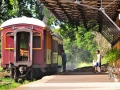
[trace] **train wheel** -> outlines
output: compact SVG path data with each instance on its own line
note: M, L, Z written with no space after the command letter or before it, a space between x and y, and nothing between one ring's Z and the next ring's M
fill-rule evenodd
M54 74L53 73L53 68L50 68L50 75Z
M13 67L10 71L10 77L13 78L14 78L14 69Z
M30 76L30 80L32 80L33 82L34 77L33 73L33 69L31 69Z
M55 71L55 75L58 71L58 68L56 66Z
M57 67L54 67L53 70L53 74L56 74L57 72Z
M13 77L15 82L19 82L18 81L17 71L15 67L14 72L14 76Z
M48 66L46 69L46 75L50 75L50 68Z

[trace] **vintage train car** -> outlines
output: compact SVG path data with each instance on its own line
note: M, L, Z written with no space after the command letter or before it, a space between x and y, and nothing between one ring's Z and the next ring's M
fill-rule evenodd
M14 79L16 81L20 78L28 78L30 79L42 77L43 73L53 73L57 72L57 69L62 66L62 60L61 56L63 48L63 42L62 38L58 35L52 32L50 28L43 22L39 20L34 18L24 17L17 17L19 18L14 18L6 21L2 23L0 27L1 29L1 43L2 41L1 48L1 65L4 70L10 70L11 74L11 75Z

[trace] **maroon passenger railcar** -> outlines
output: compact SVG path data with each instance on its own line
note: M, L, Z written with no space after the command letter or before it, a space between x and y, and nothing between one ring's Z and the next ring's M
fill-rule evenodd
M18 17L20 18L15 18L5 21L1 26L1 38L2 46L1 50L2 54L1 55L2 61L1 66L6 70L10 70L11 74L11 75L17 82L18 78L31 78L29 79L37 78L41 77L43 73L45 73L49 72L49 73L57 71L58 67L61 67L62 63L61 55L63 47L62 42L62 38L59 36L53 33L47 25L43 22L37 19L33 18L23 17Z

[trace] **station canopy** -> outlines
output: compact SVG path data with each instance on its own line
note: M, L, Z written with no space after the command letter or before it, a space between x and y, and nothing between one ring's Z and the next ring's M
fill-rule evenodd
M38 0L57 18L57 19L63 22L69 21L73 24L76 25L80 25L81 21L82 22L87 30L88 30L98 25L99 29L98 32L100 32L108 41L109 42L113 45L119 40L120 36L120 30L118 26L115 22L116 22L116 18L118 18L118 16L120 9L120 1L118 0Z

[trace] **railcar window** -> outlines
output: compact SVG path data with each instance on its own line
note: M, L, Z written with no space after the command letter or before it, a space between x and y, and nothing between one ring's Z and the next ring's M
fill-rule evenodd
M58 45L57 40L53 40L53 51L56 52L58 51Z
M13 32L7 32L5 36L6 39L5 44L5 48L6 48L10 49L11 47L11 49L14 48L14 39Z
M53 40L53 46L52 44L53 48L53 51L56 52L56 42L57 41Z
M55 52L57 52L57 41L55 39Z
M56 41L56 52L58 52L58 41Z
M33 35L33 48L39 48L37 49L41 48L41 33L37 32L34 32Z
M52 48L54 52L54 39L52 42Z
M58 54L61 54L61 46L62 45L58 44Z

